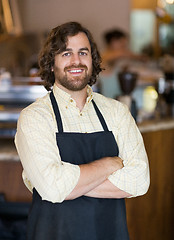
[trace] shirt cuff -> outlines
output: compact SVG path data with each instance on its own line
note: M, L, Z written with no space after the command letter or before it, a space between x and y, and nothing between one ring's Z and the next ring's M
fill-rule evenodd
M131 196L128 198L135 197L137 196L136 185L136 181L135 177L132 176L131 179L128 179L128 177L126 173L124 168L122 168L111 174L108 178L109 181L118 188L123 191L130 194Z

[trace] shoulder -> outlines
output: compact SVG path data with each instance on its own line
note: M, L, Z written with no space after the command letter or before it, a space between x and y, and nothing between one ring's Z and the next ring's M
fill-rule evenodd
M127 106L126 105L122 103L117 100L103 96L103 95L98 93L94 93L94 100L99 108L107 111L108 112L113 112L118 114L119 113L124 112L122 113L126 112L125 113L129 111Z
M19 117L19 121L25 119L23 120L27 120L27 119L33 122L38 120L39 119L43 119L43 121L52 115L53 113L49 96L49 93L47 93L44 97L40 98L39 98L34 102L22 110Z
M96 93L94 93L94 100L95 102L102 114L107 123L110 130L115 131L125 124L126 121L126 125L129 121L131 121L132 117L128 108L127 105L124 104L114 99L108 98L100 94Z

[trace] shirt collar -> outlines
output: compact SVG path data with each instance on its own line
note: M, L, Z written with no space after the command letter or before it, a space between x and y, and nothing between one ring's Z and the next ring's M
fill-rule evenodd
M76 104L75 100L71 97L72 96L60 88L55 84L54 84L53 88L53 92L57 101L61 102L61 103L66 105L66 106L70 104L74 105L75 107L76 105ZM87 95L86 104L89 104L93 98L93 91L92 89L88 84L87 89Z

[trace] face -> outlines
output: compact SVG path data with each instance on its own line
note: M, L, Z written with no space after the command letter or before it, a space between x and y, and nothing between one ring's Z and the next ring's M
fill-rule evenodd
M55 56L54 72L55 76L55 81L57 85L58 86L66 90L75 91L79 91L85 88L87 85L90 79L92 72L92 62L91 49L89 41L85 33L80 32L76 35L68 38L66 49L65 51Z
M117 40L112 40L111 45L110 43L110 48L113 50L126 50L128 47L128 39L124 37L121 38Z

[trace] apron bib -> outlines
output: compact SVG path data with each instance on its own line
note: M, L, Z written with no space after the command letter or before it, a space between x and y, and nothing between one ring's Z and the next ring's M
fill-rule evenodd
M28 223L27 240L129 240L126 220L125 199L112 199L94 198L83 196L73 200L66 200L61 203L52 203L48 201L42 200L37 191L33 188L33 199L31 209L29 214ZM56 133L57 146L58 146L61 158L63 161L78 165L92 162L93 161L105 157L109 157L118 156L119 150L114 137L111 131L109 131L105 121L95 102L92 100L93 105L104 131L91 133L84 133L64 132L60 112L55 98L53 92L51 92L50 96L58 127L58 133Z

